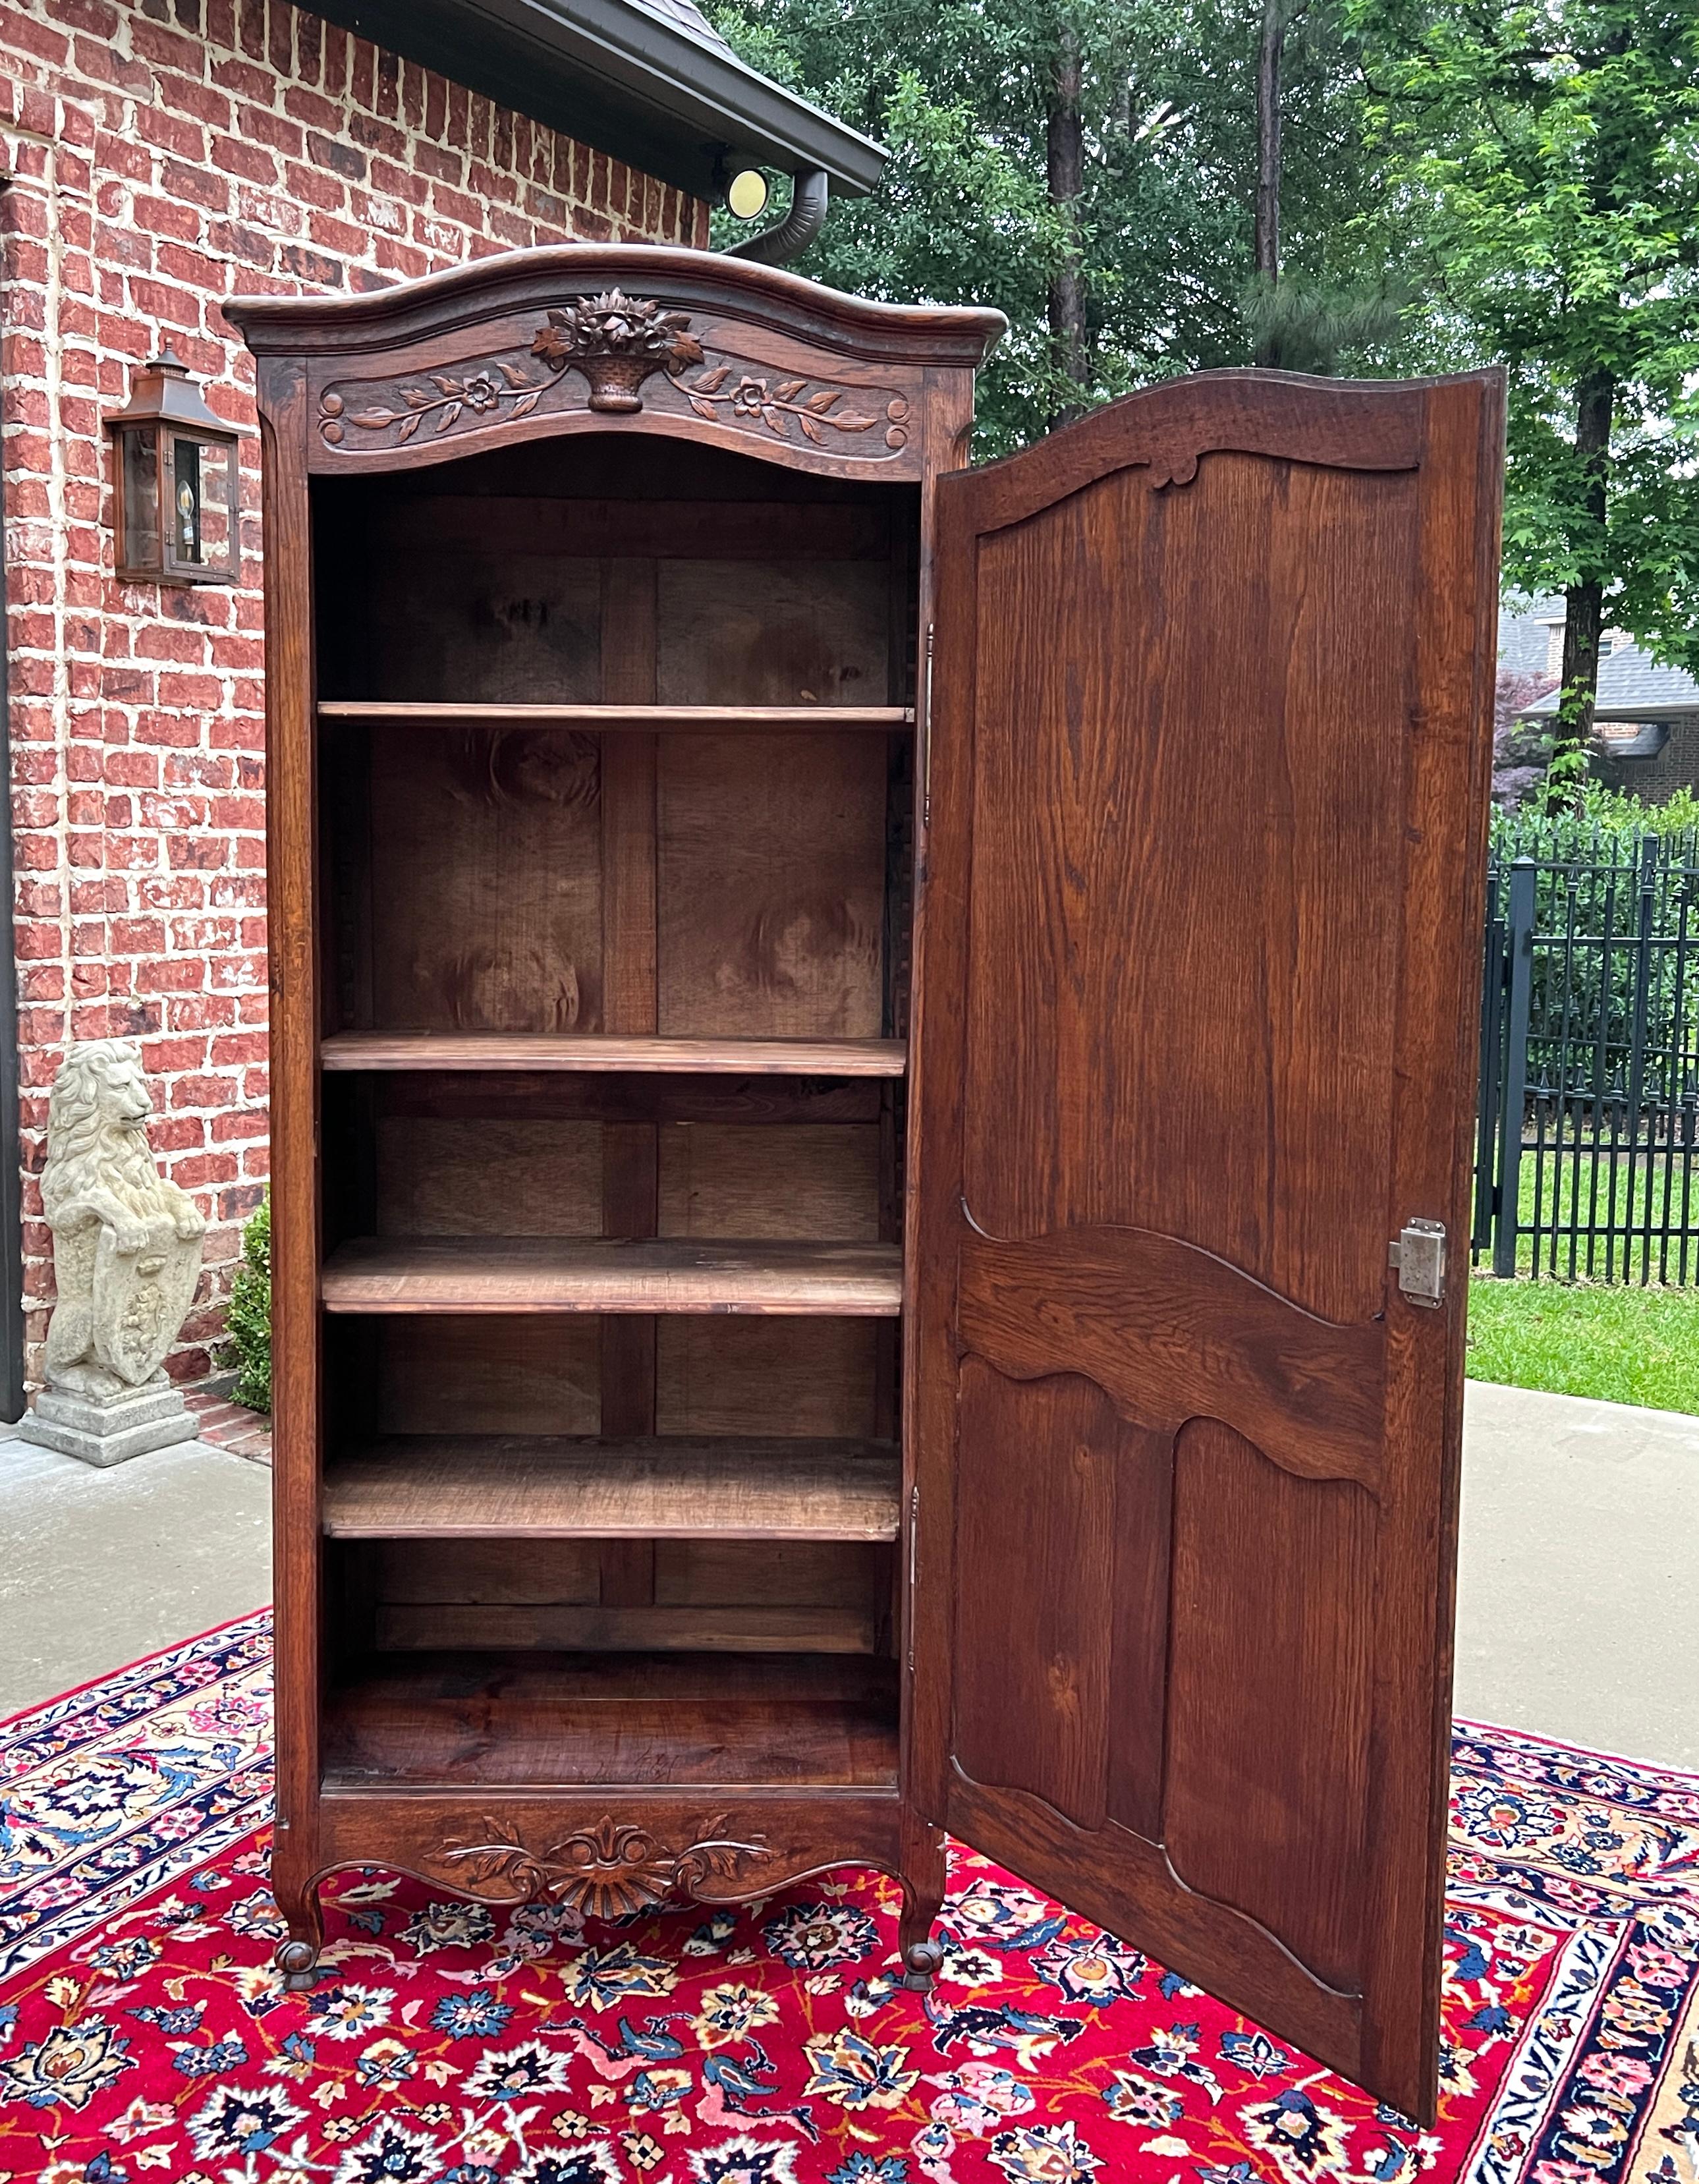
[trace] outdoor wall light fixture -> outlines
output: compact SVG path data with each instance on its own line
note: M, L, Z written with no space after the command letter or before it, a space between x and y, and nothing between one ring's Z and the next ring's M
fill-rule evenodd
M207 405L198 386L169 344L137 371L129 405L104 421L115 444L117 575L123 579L181 585L232 583L237 575L238 443L242 432L218 418Z
M757 169L745 169L733 176L727 190L727 204L731 212L739 220L746 220L757 217L766 207L769 192L766 179Z

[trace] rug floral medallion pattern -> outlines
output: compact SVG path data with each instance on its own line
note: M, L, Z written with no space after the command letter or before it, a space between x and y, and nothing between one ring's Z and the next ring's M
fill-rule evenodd
M1441 2118L1420 2133L1306 2058L966 1850L955 1852L944 1975L927 1998L894 1985L894 1889L853 1871L731 1912L689 1908L599 1923L549 1907L491 1913L375 1870L343 1876L330 1892L326 1975L309 1995L284 1994L270 1964L279 1925L267 1887L270 1705L268 1624L253 1617L0 1726L0 2180L14 2184L1387 2184L1422 2173L1496 2184L1699 2184L1699 1781L1497 1730L1461 1728L1456 1747Z

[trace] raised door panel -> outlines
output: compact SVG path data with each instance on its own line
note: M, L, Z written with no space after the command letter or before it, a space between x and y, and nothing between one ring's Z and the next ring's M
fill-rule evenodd
M1492 378L1361 387L1236 373L1178 382L1114 405L1002 465L941 482L927 863L917 968L914 1437L919 1497L910 1782L924 1813L1413 2114L1433 2110L1462 1285L1434 1311L1401 1295L1387 1246L1418 1216L1462 1233L1490 711L1500 396Z

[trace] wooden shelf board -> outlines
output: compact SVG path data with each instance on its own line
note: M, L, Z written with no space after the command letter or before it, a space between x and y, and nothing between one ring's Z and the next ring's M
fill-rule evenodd
M660 1438L601 1439L444 1435L392 1439L342 1457L327 1470L322 1497L322 1529L336 1538L716 1538L776 1540L889 1540L899 1530L901 1462L894 1443L871 1441Z
M329 1312L363 1314L588 1312L616 1313L717 1313L824 1317L897 1317L901 1307L901 1254L896 1244L648 1239L629 1240L476 1237L409 1237L354 1239L331 1254L321 1273L321 1298Z
M388 1602L376 1607L373 1642L383 1653L450 1650L469 1653L492 1649L609 1653L728 1652L788 1655L872 1655L882 1650L875 1616L860 1608L809 1604L770 1607L670 1604L605 1607L598 1603Z
M320 719L326 722L574 728L587 732L699 732L728 733L900 730L913 727L914 709L899 706L769 705L567 705L376 700L322 701L317 708Z
M897 1767L896 1663L883 1658L733 1654L586 1654L512 1652L374 1655L326 1695L321 1748L326 1789L351 1789L387 1781L484 1787L685 1785L894 1787Z
M332 1034L323 1040L320 1053L323 1068L337 1072L565 1072L899 1078L905 1070L905 1042L894 1039L829 1040L682 1038L588 1034L465 1034L364 1032Z

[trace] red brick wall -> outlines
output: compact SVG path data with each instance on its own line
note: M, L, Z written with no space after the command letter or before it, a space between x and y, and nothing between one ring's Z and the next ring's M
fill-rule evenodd
M1680 788L1699 789L1699 717L1691 713L1669 716L1671 732L1662 752L1652 759L1612 760L1607 744L1593 761L1593 771L1608 787L1633 794L1651 803L1664 803ZM1649 717L1657 717L1657 708L1648 708Z
M207 1275L171 1369L181 1379L205 1373L239 1236L267 1173L263 699L257 438L244 441L242 582L234 588L165 589L114 580L109 462L100 418L127 400L133 369L168 335L221 416L252 425L252 364L218 307L233 292L367 289L504 248L576 237L706 242L706 206L278 0L0 0L0 156L14 180L0 198L4 281L0 363L23 1094L26 1288L31 1343L39 1344L53 1290L38 1187L48 1089L69 1037L139 1035L161 1112L151 1133L160 1161L208 1214Z

